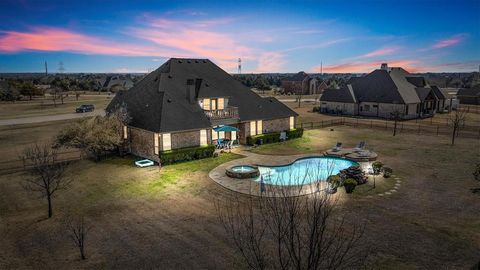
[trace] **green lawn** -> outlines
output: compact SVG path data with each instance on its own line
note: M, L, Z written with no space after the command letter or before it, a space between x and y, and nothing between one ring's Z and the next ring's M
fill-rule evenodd
M132 159L121 159L117 158L105 161L104 163L117 166L120 169L131 168L137 171L147 170L146 177L129 177L129 181L123 181L117 185L115 193L122 196L136 196L141 195L154 196L161 195L166 187L178 184L179 189L184 190L191 190L196 186L195 179L198 173L208 174L211 170L219 165L228 161L243 157L243 156L231 153L224 153L216 157L190 161L164 166L159 171L157 167L152 167L143 169L134 167Z

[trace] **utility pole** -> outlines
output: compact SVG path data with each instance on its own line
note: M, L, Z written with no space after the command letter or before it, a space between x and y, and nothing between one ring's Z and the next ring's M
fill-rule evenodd
M60 61L59 64L59 68L58 69L59 73L64 73L65 70L64 65L62 61Z
M238 58L238 74L241 74L241 58Z
M45 76L49 75L48 74L47 60L46 62L45 60Z

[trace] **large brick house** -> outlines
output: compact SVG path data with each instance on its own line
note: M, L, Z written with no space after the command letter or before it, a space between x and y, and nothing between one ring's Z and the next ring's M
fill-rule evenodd
M286 78L281 81L282 87L286 93L301 95L321 94L327 87L325 81L310 77L309 75L302 71L290 77Z
M119 92L107 107L107 112L110 113L121 107L125 108L131 118L129 125L124 128L124 138L128 143L130 152L135 155L158 161L160 152L176 149L213 144L218 138L225 138L238 141L244 145L247 137L267 133L284 131L294 129L296 113L273 97L263 98L256 94L209 60L205 59L187 59L171 58L159 68L149 74L129 90ZM224 125L234 126L240 131L222 132L212 132L212 129Z
M446 101L447 97L438 87L428 85L424 77L416 76L399 67L395 67L389 68L387 64L382 64L382 67L362 77L359 77L349 81L347 85L339 89L326 89L320 99L320 110L323 112L350 115L373 116L373 117L390 118L393 112L399 112L404 119L408 119L431 116L439 111L443 111L448 105Z

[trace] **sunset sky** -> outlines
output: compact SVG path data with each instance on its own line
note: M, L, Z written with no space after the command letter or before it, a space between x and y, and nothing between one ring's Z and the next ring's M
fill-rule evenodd
M352 72L359 73L368 72L378 67L383 62L388 62L390 66L401 66L412 72L439 71L455 72L478 71L480 63L480 0L468 1L464 0L446 1L426 0L420 1L308 1L304 2L276 1L134 1L66 1L0 0L0 72L42 72L44 60L48 62L50 71L56 73L59 61L63 62L67 72L145 72L159 66L170 57L208 58L229 72L236 72L238 57L242 59L244 73L277 72L320 72L320 63L323 62L323 71L329 73Z

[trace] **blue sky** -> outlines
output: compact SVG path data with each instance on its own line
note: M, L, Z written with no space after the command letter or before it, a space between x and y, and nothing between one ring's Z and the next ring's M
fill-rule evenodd
M229 72L236 72L237 58L242 58L242 72L319 72L323 62L323 72L368 72L379 66L381 62L387 62L392 66L401 66L412 72L467 71L478 70L480 63L480 0L440 1L433 0L413 1L296 1L133 1L64 1L2 0L0 4L0 72L42 72L44 60L48 62L50 71L54 72L61 60L68 72L145 72L159 66L170 57L186 57L209 58Z

